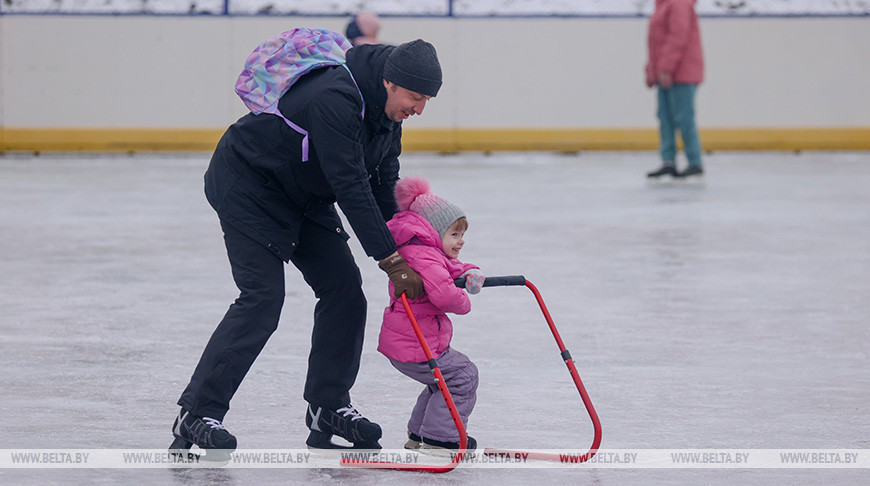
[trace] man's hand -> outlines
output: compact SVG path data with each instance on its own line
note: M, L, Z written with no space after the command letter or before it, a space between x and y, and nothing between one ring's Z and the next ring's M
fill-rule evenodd
M412 300L420 297L424 291L424 287L422 279L407 263L403 257L396 252L389 257L379 262L379 267L387 273L390 280L394 286L394 296L399 299L402 293L406 293L408 299Z

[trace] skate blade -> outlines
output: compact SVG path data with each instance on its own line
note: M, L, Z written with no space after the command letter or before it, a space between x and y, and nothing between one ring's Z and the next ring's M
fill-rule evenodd
M647 183L654 186L665 185L671 185L676 183L680 181L680 178L668 175L656 177L647 177Z
M170 456L179 464L204 465L211 467L226 465L231 459L232 454L235 450L227 449L205 449L197 448L196 451L191 450L194 444L180 437L176 437L168 449Z
M306 443L307 448L313 452L327 454L345 451L380 451L382 448L378 441L365 443L353 443L345 441L346 445L332 442L333 435L311 430Z
M184 467L193 467L197 466L202 467L221 467L227 465L232 459L232 455L233 451L227 450L209 450L205 451L199 448L196 452L189 450L183 451L177 450L170 450L170 454L174 463L179 466Z
M223 449L199 449L206 454L200 454L200 464L204 463L215 466L227 464L232 458L232 454L235 450Z
M647 181L648 185L654 187L690 186L705 186L705 180L703 175L692 175L694 176L682 177L663 176L658 178L648 178Z
M679 182L684 185L691 186L701 186L705 185L705 180L703 175L695 175L691 176L680 178Z
M453 459L460 451L456 449L450 449L432 446L423 443L420 448L415 451L421 454L434 457ZM476 453L472 448L464 451L465 458L474 458Z

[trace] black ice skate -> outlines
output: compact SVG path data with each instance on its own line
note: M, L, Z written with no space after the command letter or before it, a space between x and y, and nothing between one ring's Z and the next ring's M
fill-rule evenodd
M378 441L382 435L382 431L379 425L370 421L361 415L352 405L349 404L345 407L334 410L309 405L306 415L306 424L311 431L305 444L311 449L382 449ZM332 443L331 439L333 435L337 435L352 443L352 446L345 446Z
M683 172L679 173L678 177L687 182L698 182L703 181L704 172L701 166L688 166Z
M655 171L647 173L647 179L651 182L670 181L680 177L677 171L675 166L667 165L663 165L662 167Z
M182 409L175 420L173 427L173 432L175 439L169 447L170 453L177 456L188 457L189 451L193 444L207 452L200 459L211 461L228 461L231 453L237 448L237 439L227 431L220 421L207 417L197 417Z

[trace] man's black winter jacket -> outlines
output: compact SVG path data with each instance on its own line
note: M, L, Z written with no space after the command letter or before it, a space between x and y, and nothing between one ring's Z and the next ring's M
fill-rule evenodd
M347 237L335 208L336 201L367 254L380 261L396 251L395 243L385 223L397 210L393 192L398 176L401 147L401 123L391 121L384 113L387 94L382 81L384 64L393 46L365 45L352 48L347 53L347 64L354 77L342 66L325 67L303 75L279 101L279 110L288 119L309 132L309 160L302 162L302 136L275 115L249 113L228 128L218 144L205 175L205 194L220 218L272 250L281 260L288 261L298 241L300 225L305 218Z

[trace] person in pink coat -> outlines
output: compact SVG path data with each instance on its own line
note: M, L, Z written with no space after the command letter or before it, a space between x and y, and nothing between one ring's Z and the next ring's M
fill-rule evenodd
M450 346L454 326L446 313L466 314L472 309L468 293L479 293L485 277L478 267L458 260L468 223L464 213L460 208L431 193L428 180L417 177L406 177L397 182L395 193L399 211L387 224L397 244L398 252L423 279L425 292L421 297L408 302L444 377L461 418L465 424L476 402L478 370L466 355ZM425 385L417 400L408 423L409 440L404 446L409 449L428 448L459 449L459 434L429 366L424 352L399 297L390 282L390 305L385 309L378 348L401 373ZM466 277L465 288L458 288L453 281L460 277ZM476 449L476 441L468 436L468 450Z
M655 9L649 21L648 44L648 61L645 68L647 87L658 86L658 112L662 168L647 174L649 179L654 180L669 178L699 178L703 176L703 167L701 157L701 146L695 121L695 93L704 76L704 60L701 42L698 16L695 10L695 0L656 0ZM681 173L676 166L676 131L680 132L689 166Z

